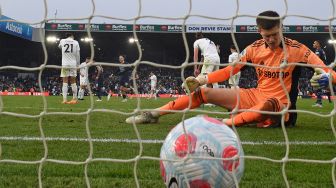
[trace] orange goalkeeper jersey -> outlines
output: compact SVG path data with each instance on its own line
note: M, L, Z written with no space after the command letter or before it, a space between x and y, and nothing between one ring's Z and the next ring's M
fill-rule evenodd
M241 54L240 61L245 63L234 66L229 66L225 68L209 74L208 79L208 83L220 82L226 80L230 77L230 73L235 74L244 66L249 62L255 65L261 65L259 66L254 66L256 70L258 81L257 89L263 93L267 97L275 97L281 100L284 104L288 104L285 88L289 94L293 81L292 73L295 67L294 63L298 63L311 64L320 66L324 66L324 71L329 72L330 68L326 67L322 60L306 46L294 40L288 38L284 38L284 42L287 53L287 59L282 45L273 51L267 45L263 39L256 41L245 49ZM284 69L280 69L280 64L286 59L288 64ZM282 86L280 81L280 77L283 78L285 89ZM335 72L332 72L333 80L334 82L336 77ZM262 66L268 66L266 67L260 67Z

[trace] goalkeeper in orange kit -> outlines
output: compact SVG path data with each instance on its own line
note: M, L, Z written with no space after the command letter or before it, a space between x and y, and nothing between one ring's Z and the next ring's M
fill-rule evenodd
M336 73L328 67L326 67L320 58L308 48L297 41L287 38L282 38L281 31L280 16L275 11L266 11L259 14L256 20L259 32L262 37L262 39L256 41L245 48L240 55L240 63L236 62L224 68L206 75L201 75L197 77L188 77L184 85L192 92L190 97L188 96L182 97L168 103L152 112L145 112L137 116L133 116L126 119L126 123L153 123L157 122L160 116L168 114L170 110L183 110L187 108L197 108L203 103L211 103L224 108L231 110L237 107L240 113L228 119L223 120L226 125L233 126L239 126L251 123L257 123L264 127L271 125L279 125L281 118L280 112L287 107L290 109L296 109L297 89L301 66L295 64L300 63L307 64L315 67L315 73L311 81L313 87L321 87L325 88L329 86L329 82L336 84ZM232 76L248 63L254 64L258 79L258 88L242 89L210 88L198 87L203 85L228 80L232 71ZM285 113L285 124L294 126L296 121L296 113ZM191 104L188 103L191 96Z

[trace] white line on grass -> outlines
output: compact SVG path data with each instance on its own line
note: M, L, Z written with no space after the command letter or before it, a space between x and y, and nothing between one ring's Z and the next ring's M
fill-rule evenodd
M92 138L91 140L92 142L113 143L138 143L141 142L137 139L123 139L103 138ZM336 141L291 141L290 140L289 145L336 145ZM42 141L42 137L0 137L0 141ZM287 142L277 141L256 141L258 142L250 141L242 141L243 146L244 145L285 145L286 143ZM75 138L53 137L46 137L45 140L48 141L70 141L83 142L87 142L90 140L86 138ZM155 144L160 144L164 142L164 140L150 139L152 140L141 140L142 143Z
M30 109L43 110L44 107L42 106L40 107L2 107L5 109ZM70 105L68 106L63 108L57 108L51 107L47 107L47 109L52 110L59 110L70 109L71 107L75 107L74 106L70 106ZM83 110L87 110L90 108L75 108L73 109ZM70 107L68 108L66 107Z

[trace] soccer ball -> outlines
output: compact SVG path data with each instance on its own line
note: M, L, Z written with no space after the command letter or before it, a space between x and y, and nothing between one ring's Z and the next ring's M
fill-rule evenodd
M186 120L180 123L170 131L163 144L160 154L161 161L160 162L161 175L167 187L187 187L194 188L196 187L209 188L236 187L243 175L244 167L244 155L242 147L235 133L227 126L218 120L207 116L198 116Z

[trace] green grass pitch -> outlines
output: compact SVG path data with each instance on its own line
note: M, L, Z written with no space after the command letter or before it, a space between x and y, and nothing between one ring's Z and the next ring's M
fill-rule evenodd
M131 99L126 103L122 103L120 98L113 98L109 101L104 100L100 102L93 101L93 109L107 109L111 111L91 111L88 118L86 113L91 106L89 97L75 105L61 105L61 97L46 97L48 114L44 115L42 119L42 129L45 137L50 138L46 141L47 147L47 160L42 166L42 187L86 187L83 161L84 163L90 155L90 145L86 138L88 138L86 121L89 121L89 133L94 140L92 147L92 159L98 159L105 158L122 160L117 162L94 160L88 164L88 175L91 187L136 187L134 170L138 178L140 187L165 187L160 175L159 160L149 160L149 157L159 158L161 142L172 128L181 121L183 115L179 113L165 116L160 119L160 124L137 125L140 137L144 140L160 141L156 143L143 143L143 149L139 143L126 142L127 140L138 139L134 126L125 124L126 113L131 113L137 106L137 99ZM38 187L38 171L40 166L37 162L45 156L46 152L42 141L37 139L41 137L38 115L43 111L43 102L42 97L19 97L9 96L2 97L3 107L0 112L0 143L1 147L0 160L0 187ZM308 161L290 161L285 164L285 170L290 187L334 187L332 171L334 167L330 160L336 159L336 136L332 129L331 117L322 117L308 113L300 113L296 127L286 129L287 135L290 142L288 155L289 159L303 159ZM286 151L285 138L282 128L261 129L254 126L236 128L243 143L245 155L245 171L240 187L286 187L282 172L283 165L280 161L285 157ZM310 106L315 102L310 99L299 99L297 105L300 110L313 111L322 115L329 114L335 106L324 101L324 108L314 108ZM152 100L142 99L139 108L146 109L159 107L171 99ZM228 112L217 107L212 108L206 107L198 110L203 110ZM62 164L51 161L54 160L80 162L77 164ZM7 160L32 161L32 164L21 164L13 163ZM32 115L32 117L15 117L7 112ZM83 112L78 115L63 115L56 112ZM188 112L186 117L194 116L202 112ZM224 117L228 115L216 114L209 114L209 116ZM264 157L277 161L273 162L262 158L253 158L253 156ZM134 160L136 156L142 157L136 164ZM308 160L317 160L322 163L312 163Z

